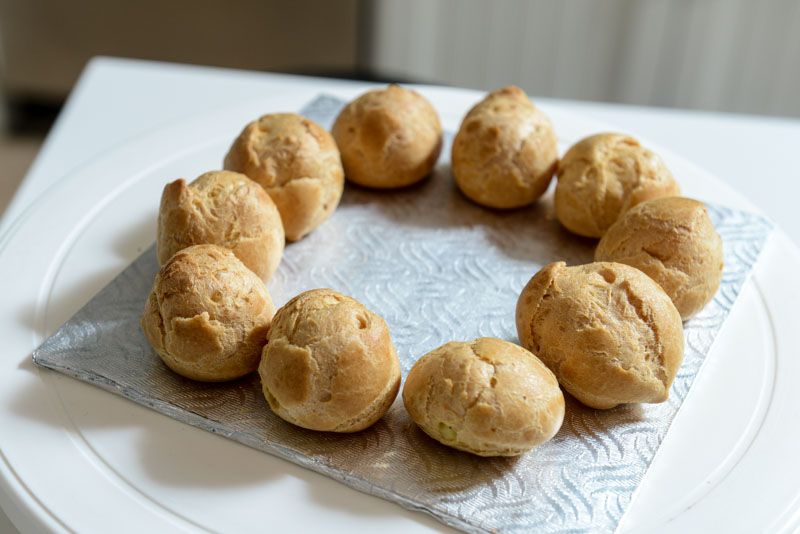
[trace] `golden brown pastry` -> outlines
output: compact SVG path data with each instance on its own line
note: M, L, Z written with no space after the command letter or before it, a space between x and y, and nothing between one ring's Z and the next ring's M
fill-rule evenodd
M322 431L353 432L369 427L386 413L397 395L401 378L399 362L385 321L356 300L328 289L314 289L300 294L278 310L275 316L259 369L264 394L272 410L286 421L305 428Z
M522 345L536 354L555 374L562 387L586 405L595 408L608 409L624 403L644 402L657 403L667 400L670 388L683 357L684 341L680 314L660 286L639 270L623 264L601 262L569 267L561 261L546 266L529 281L519 297L516 312L517 331Z
M658 283L670 297L684 320L696 313L712 299L720 284L723 267L723 255L722 240L714 228L704 204L692 199L680 197L666 197L643 202L627 212L611 227L600 241L595 252L595 261L611 261L630 265L642 271Z
M586 237L601 237L612 224L626 211L637 204L649 199L680 194L679 188L668 168L658 156L644 147L633 137L615 133L604 133L585 138L571 147L558 164L558 178L555 196L555 209L557 218L568 230Z
M513 456L518 455L552 438L560 428L564 417L565 401L555 377L540 360L522 347L496 338L481 338L471 342L449 342L425 355L417 361L407 377L403 392L404 403L411 417L428 435L446 445L482 456Z
M262 186L276 204L282 219L286 238L291 241L299 240L318 226L332 214L340 200L344 185L344 174L338 149L331 135L314 121L293 113L267 114L248 124L234 142L224 160L225 169L241 172Z
M155 279L154 286L145 306L141 326L149 342L168 367L179 374L191 379L214 382L235 379L256 369L262 349L266 342L268 330L275 310L264 282L251 271L228 249L215 245L195 245L177 252L160 270Z
M454 140L452 150L452 171L457 185L466 196L478 204L493 208L516 208L533 203L545 192L553 176L558 160L557 139L550 121L546 115L534 106L522 90L514 86L508 86L494 91L470 110L464 119Z
M386 88L368 91L346 105L339 114L331 130L341 153L347 179L359 185L376 188L394 188L403 187L419 181L430 174L436 164L442 145L442 128L437 113L428 100L416 91L393 84Z
M157 252L159 263L163 264L178 251L195 244L216 244L229 249L251 270L266 282L278 267L284 248L285 238L280 216L274 203L262 188L243 174L226 171L214 171L203 174L188 186L185 180L179 179L165 186L162 196L158 219Z

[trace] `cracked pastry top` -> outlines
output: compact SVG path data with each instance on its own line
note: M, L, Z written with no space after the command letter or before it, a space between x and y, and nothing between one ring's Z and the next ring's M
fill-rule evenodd
M331 135L314 121L293 113L267 114L248 124L234 142L224 159L224 169L243 173L263 187L275 203L282 219L286 238L291 241L298 241L327 219L338 205L344 186L344 174L338 149Z
M179 251L164 264L156 276L153 289L148 298L141 321L142 328L150 344L166 365L179 374L195 380L216 382L238 378L256 369L274 311L272 302L264 282L244 265L230 250L216 245L195 245Z
M668 399L670 388L683 357L684 343L681 317L669 297L658 284L638 269L620 263L598 262L568 268L563 261L546 265L527 284L520 295L516 310L517 331L522 345L535 354L553 371L562 387L587 406L603 409L612 408L620 404L640 402L657 403Z
M376 188L395 188L407 186L420 181L431 173L439 156L442 145L442 128L437 112L426 98L416 91L393 84L386 88L368 91L346 105L338 115L332 128L332 133L340 150L347 179L359 185Z
M446 445L481 456L513 456L518 455L550 439L555 435L563 422L565 402L555 376L538 358L518 345L495 338L480 338L470 342L449 342L423 356L415 364L407 377L403 392L403 401L411 417L426 434Z
M555 171L558 160L557 139L549 118L533 104L522 90L513 85L493 91L470 110L463 120L452 146L452 171L456 183L465 196L477 203L488 207L505 209L521 207L535 202L546 190Z
M266 282L277 268L283 254L285 239L281 218L274 203L266 192L257 184L242 174L228 171L214 171L203 174L190 184L181 178L165 186L161 200L158 219L157 242L157 257L162 265L177 252L189 246L200 244L215 244L229 249L251 270Z
M670 297L684 320L698 312L712 299L720 284L723 268L723 253L722 240L713 225L704 204L696 200L680 197L668 197L643 202L626 213L612 226L600 241L595 252L595 261L612 261L633 266L644 272L659 284Z
M578 142L569 149L558 165L555 199L555 210L558 220L571 232L587 237L599 238L626 211L641 202L654 198L680 195L680 190L671 173L659 156L644 147L633 137L615 133L604 133L588 137Z
M317 289L301 293L276 312L259 368L264 395L272 411L290 423L313 430L341 432L355 432L371 426L386 413L397 395L401 378L399 361L386 322L357 301L329 289Z

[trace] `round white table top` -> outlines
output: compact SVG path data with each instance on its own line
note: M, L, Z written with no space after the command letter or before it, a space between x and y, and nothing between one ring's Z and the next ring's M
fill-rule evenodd
M353 82L222 70L124 60L99 59L90 64L30 172L0 223L0 232L5 230L13 218L43 192L72 170L134 137L189 116L229 105L231 101L250 99L303 87L348 88L364 85ZM544 103L572 108L582 115L598 119L662 145L712 171L778 222L796 242L800 241L800 221L789 204L800 188L797 168L790 165L789 158L792 150L800 145L800 121L794 121L638 108L540 99ZM302 495L307 489L307 474L301 469L282 464L286 475L285 490ZM326 505L336 508L337 485L312 474L324 490ZM14 528L4 515L0 515L0 533ZM0 502L8 509L10 500L0 498ZM735 351L735 345L729 340L725 347ZM17 511L12 507L7 511L13 519ZM427 528L439 528L436 524L425 521ZM346 500L347 490L343 490L341 499ZM376 508L392 506L381 502Z

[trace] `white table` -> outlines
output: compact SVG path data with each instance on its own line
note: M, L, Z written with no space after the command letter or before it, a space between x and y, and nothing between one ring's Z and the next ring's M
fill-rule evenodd
M355 82L336 81L274 74L254 73L105 58L99 58L90 63L77 85L37 159L0 222L0 233L39 195L65 175L108 150L146 132L203 111L226 106L232 102L290 91L299 85L359 85ZM800 143L800 121L577 102L561 102L585 115L616 126L673 150L715 174L746 196L781 226L795 242L800 243L800 221L794 203L800 192L800 170L795 161L795 153ZM0 532L15 532L8 519L0 511Z

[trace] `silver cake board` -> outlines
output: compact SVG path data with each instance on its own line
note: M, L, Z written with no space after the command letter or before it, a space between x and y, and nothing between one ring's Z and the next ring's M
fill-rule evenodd
M772 224L758 215L711 205L710 215L724 242L725 266L722 284L712 303L685 325L686 355L667 402L656 405L631 405L605 411L588 409L568 396L564 425L554 439L518 458L482 458L450 449L429 438L410 421L399 399L385 417L367 431L343 435L308 431L283 422L268 409L255 374L227 384L205 384L184 379L168 370L150 348L138 324L158 266L152 246L33 352L34 363L97 386L184 422L293 462L362 491L429 514L447 524L466 531L609 532L616 528L771 232ZM288 245L281 265L269 288L278 307L303 290L327 286L354 297L388 320L405 376L417 358L447 341L492 336L517 342L513 317L517 296L530 277L545 264L559 259L574 264L591 262L594 242L570 235L555 222L549 197L532 207L505 213L483 209L465 200L454 187L448 165L450 133L437 171L420 185L393 192L370 191L348 185L339 208L327 222L302 241ZM344 102L321 95L301 111L327 128Z

